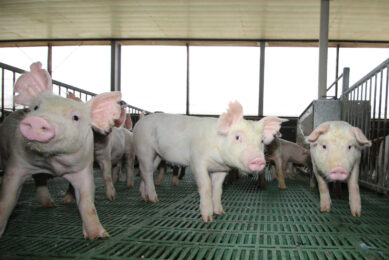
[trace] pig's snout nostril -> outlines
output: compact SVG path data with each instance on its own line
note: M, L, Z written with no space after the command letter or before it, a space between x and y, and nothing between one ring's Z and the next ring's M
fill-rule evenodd
M32 117L27 117L21 121L19 127L20 131L24 137L31 141L46 142L50 141L55 135L55 132L53 127L44 119L40 117L36 116L30 116Z
M261 158L256 158L252 160L251 160L248 165L248 168L252 171L259 171L263 170L264 166L265 168L266 163L265 159Z
M331 180L344 180L349 176L349 172L345 169L341 167L335 167L337 168L333 168L328 174Z

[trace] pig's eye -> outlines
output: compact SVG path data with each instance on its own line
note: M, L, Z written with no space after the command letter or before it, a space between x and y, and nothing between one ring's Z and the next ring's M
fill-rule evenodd
M235 138L237 141L241 141L242 139L240 135L236 135Z
M322 146L324 150L325 149L328 147L325 145Z
M349 144L348 149L351 150L352 146L350 145Z
M79 119L80 118L76 115L73 115L73 118L71 118L75 121L78 121Z
M38 110L39 106L37 104L34 108L34 111Z

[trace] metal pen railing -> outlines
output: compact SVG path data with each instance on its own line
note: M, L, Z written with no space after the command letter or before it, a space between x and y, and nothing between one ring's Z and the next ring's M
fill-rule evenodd
M389 58L382 63L357 82L342 94L340 98L342 102L342 119L362 129L368 139L372 140L372 147L362 153L361 163L360 183L379 192L389 192L389 151L388 147L389 143L388 106L389 61Z
M17 79L21 74L26 73L26 71L16 67L0 62L1 76L1 122L7 114L12 112L19 108L14 103L13 95L14 97L14 85ZM67 93L72 93L83 101L85 102L92 98L97 93L90 92L67 84L56 80L52 80L53 86L53 92L61 96L66 97ZM149 114L150 112L128 104L128 111L131 116L133 121L137 121L141 113Z
M345 67L342 74L336 78L334 82L326 89L326 96L323 98L330 99L338 99L338 91L340 81L342 84L342 93L346 91L349 87L349 79L350 69L346 67ZM334 89L334 94L333 96L329 96L328 93Z

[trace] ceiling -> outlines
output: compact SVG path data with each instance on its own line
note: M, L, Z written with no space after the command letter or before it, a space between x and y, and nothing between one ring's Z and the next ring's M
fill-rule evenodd
M317 41L319 37L320 9L320 0L235 0L95 0L0 0L0 41L32 41L105 39L150 40L226 40L235 41L240 40L255 41L259 40L280 41ZM389 0L330 0L329 41L352 42L378 42L389 47Z

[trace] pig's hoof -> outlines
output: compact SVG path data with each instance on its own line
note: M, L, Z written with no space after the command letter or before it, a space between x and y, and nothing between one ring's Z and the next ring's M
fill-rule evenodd
M61 201L62 204L70 204L72 202L73 198L74 197L66 195Z
M285 185L279 185L279 189L286 190L287 188L287 186Z
M172 184L174 186L178 186L178 179L173 179Z
M158 198L156 197L152 199L150 199L150 202L154 203L159 202Z
M212 215L210 216L204 216L203 214L202 219L205 223L209 222L213 222L213 216Z
M116 196L115 191L110 191L112 192L106 192L106 196L108 200L113 201L111 200L115 200Z
M47 200L49 201L42 202L42 206L46 208L57 207L57 206L53 200Z
M216 210L215 209L214 214L221 215L222 215L226 212L222 209L218 210Z
M128 189L132 189L134 187L134 183L133 182L131 183L127 183L127 187Z
M361 207L360 204L358 208L358 206L354 207L351 207L351 213L354 217L358 216L359 218L361 215Z
M330 205L321 205L320 210L322 212L330 212Z
M86 235L84 232L84 239L88 238L92 240L100 238L103 238L110 237L109 233L104 229L101 230L97 232L94 232L90 234Z

